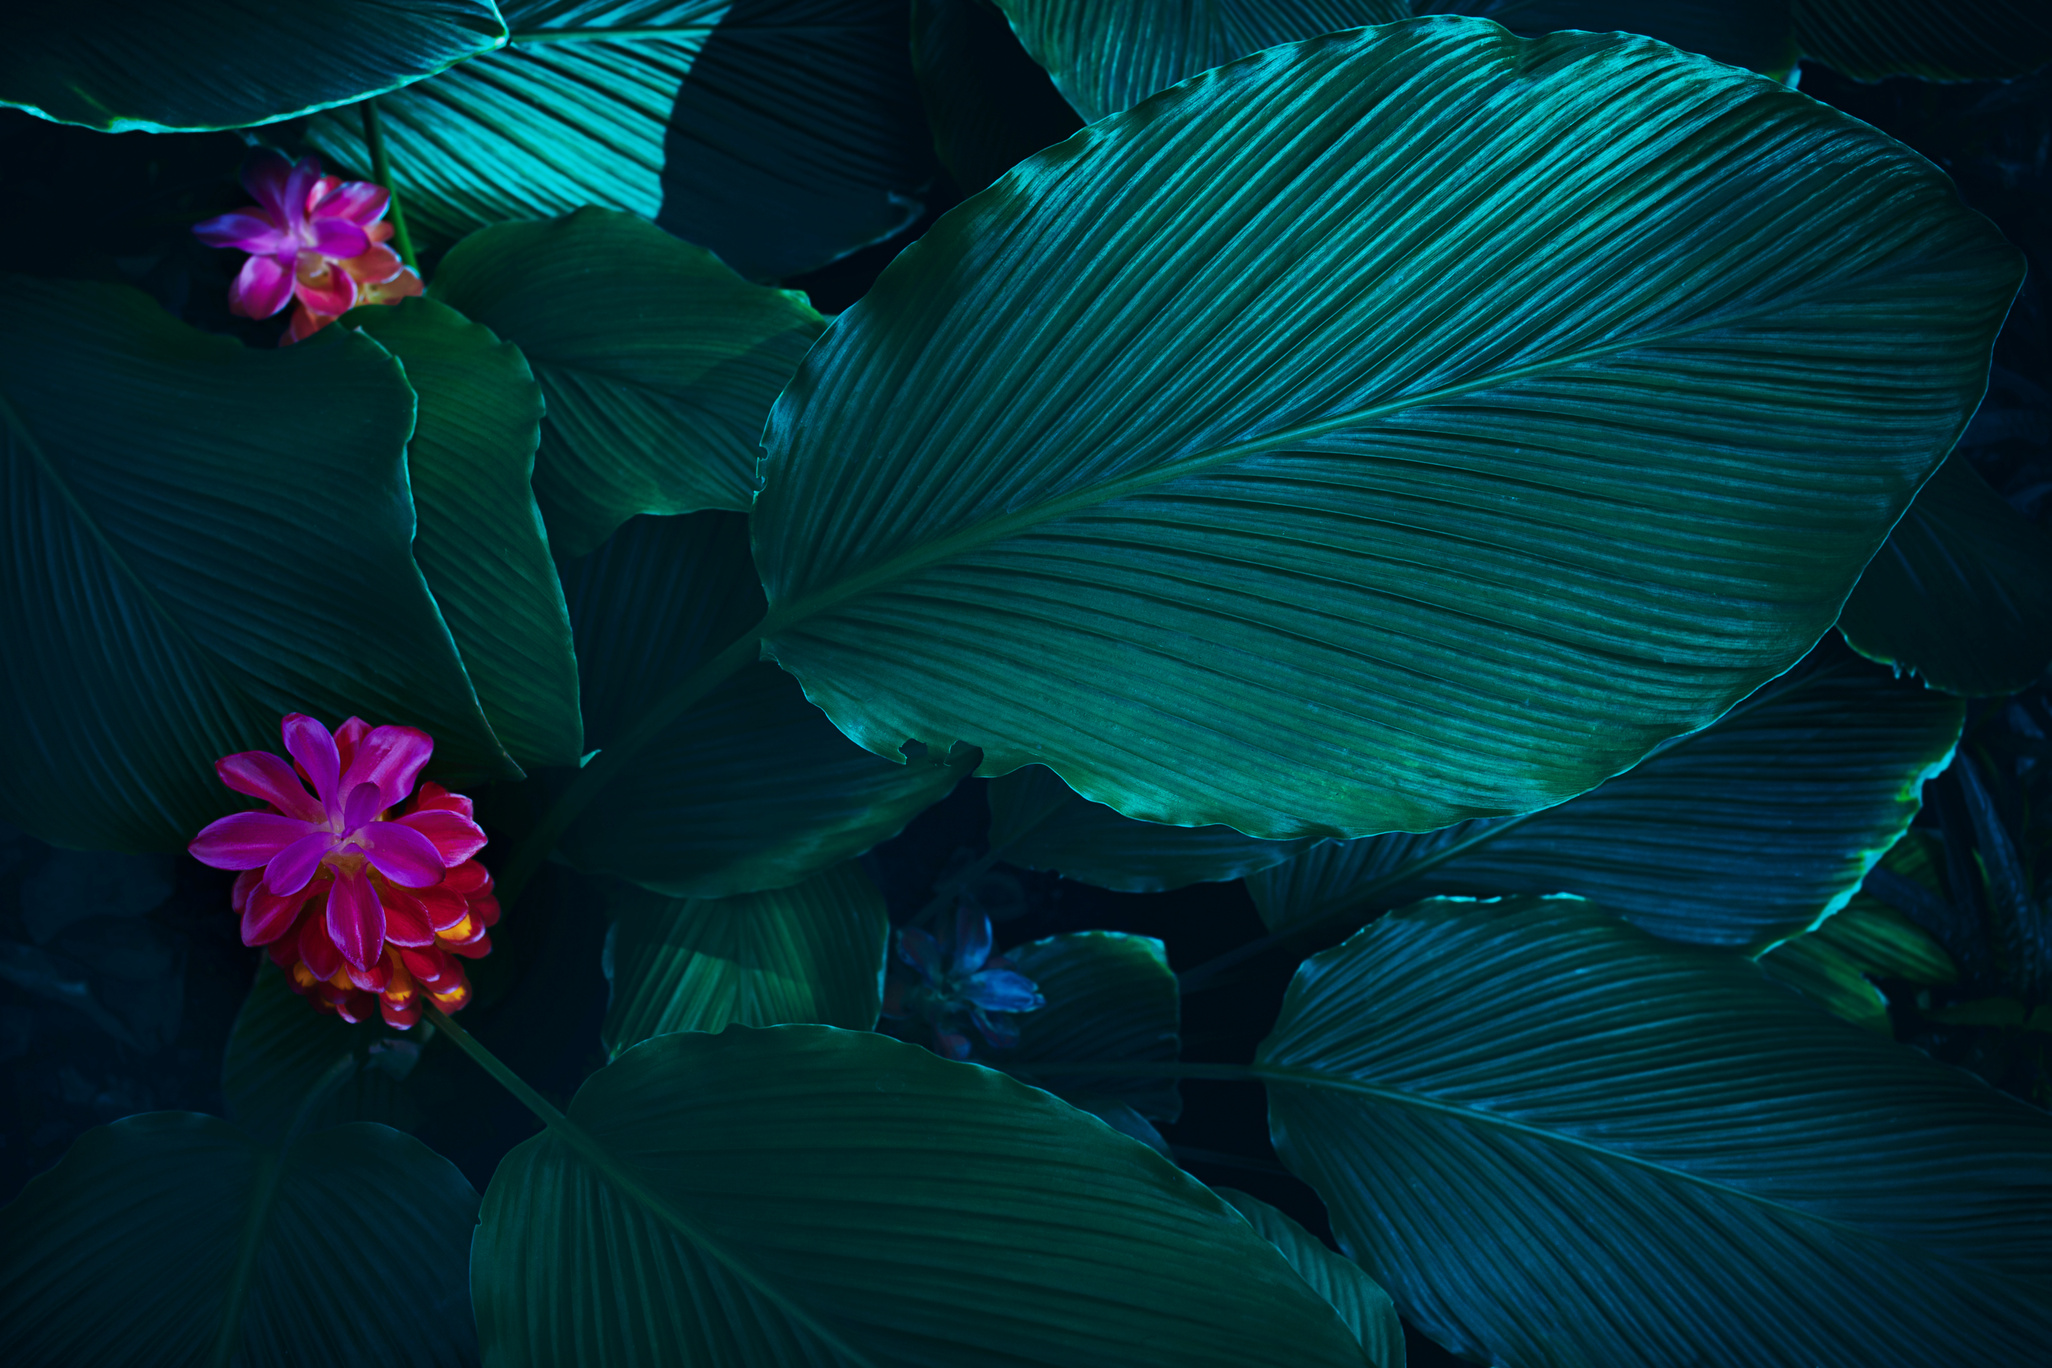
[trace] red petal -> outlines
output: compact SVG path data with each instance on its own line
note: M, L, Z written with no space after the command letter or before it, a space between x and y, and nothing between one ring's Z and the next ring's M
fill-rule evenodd
M438 947L420 948L401 947L398 952L402 963L414 978L431 991L448 982L453 974L459 972L449 954Z
M382 993L390 979L390 972L382 958L365 970L351 966L346 970L349 981L362 990Z
M325 916L309 917L303 924L299 938L299 956L305 967L317 980L326 981L342 968L344 960L328 934Z
M469 820L474 820L474 805L468 797L451 792L441 785L432 781L423 783L407 809L408 814L432 810L443 810L453 812Z
M261 870L252 869L239 873L231 889L231 908L239 914L243 912L250 894L262 877Z
M353 225L366 229L386 213L389 203L389 195L386 189L373 182L359 181L345 182L335 181L315 203L320 215L349 221Z
M241 812L219 819L202 830L188 846L189 852L202 862L216 868L241 870L264 865L312 831L312 823L269 812Z
M485 896L470 899L471 914L488 927L496 925L500 918L500 905L495 897Z
M375 890L361 868L339 872L328 900L325 920L327 932L344 959L359 969L367 968L382 954L385 936L385 913Z
M471 860L451 868L445 876L443 886L467 898L491 889L492 883L491 876L481 863Z
M393 249L381 246L371 246L362 253L339 261L337 265L360 286L378 285L394 280L405 268ZM362 302L375 302L366 297Z
M286 815L310 822L321 822L326 815L319 801L307 792L291 765L273 753L251 751L226 756L216 762L217 774L225 785L238 792L269 802Z
M419 898L403 889L393 888L382 895L387 917L386 938L389 945L421 947L433 945L435 937L426 909Z
M388 996L380 998L380 1010L385 1023L394 1029L407 1030L417 1024L422 1013L422 1007L416 996L403 1003L396 1003Z
M370 729L367 723L359 717L352 716L343 723L334 734L342 769L346 770L353 762L356 749Z
M247 946L265 945L280 941L292 930L296 918L310 895L304 891L286 896L273 895L267 888L257 888L242 914L240 928L242 941Z
M436 1005L446 1013L452 1013L461 1009L468 1004L473 993L466 978L461 977L460 972L456 983L451 987L440 991L430 990L430 996Z
M442 866L454 868L473 858L488 843L485 834L467 815L440 809L428 809L403 816L392 824L408 828L426 838L437 852Z
M490 953L492 947L488 935L481 932L476 940L464 944L452 945L448 947L451 953L467 958L474 959L482 958Z
M357 295L356 283L344 272L330 269L325 259L309 252L301 252L293 284L294 293L311 313L338 316L355 306Z

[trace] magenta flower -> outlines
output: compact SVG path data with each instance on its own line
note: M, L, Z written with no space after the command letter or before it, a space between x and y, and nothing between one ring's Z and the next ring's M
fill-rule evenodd
M386 244L393 227L382 221L389 205L388 191L370 182L347 182L322 174L318 159L309 157L293 163L269 149L257 151L244 170L243 185L260 203L198 224L193 231L204 243L251 253L230 289L231 311L244 317L267 318L279 312L296 296L300 302L287 341L304 336L360 303L387 302L422 292L418 278Z
M1015 970L1008 959L993 954L993 934L988 915L965 904L958 908L953 934L946 942L913 925L897 932L897 958L916 972L914 976L894 975L888 981L882 1013L893 1019L919 1018L927 1022L933 1033L936 1052L952 1059L967 1059L973 1049L963 1021L964 1016L993 1048L1016 1048L1020 1038L1014 1015L1039 1010L1046 1003L1036 984Z
M388 815L409 797L434 745L425 732L402 726L369 727L354 718L336 735L311 717L293 713L282 722L285 747L299 768L268 752L243 752L218 760L216 771L230 789L268 802L273 810L236 813L208 825L188 847L195 857L214 868L263 871L242 904L247 942L265 944L292 924L318 881L325 886L325 937L348 965L367 973L381 960L387 943L387 898L404 908L421 901L405 891L431 888L482 849L487 839L465 810L425 806L401 816Z

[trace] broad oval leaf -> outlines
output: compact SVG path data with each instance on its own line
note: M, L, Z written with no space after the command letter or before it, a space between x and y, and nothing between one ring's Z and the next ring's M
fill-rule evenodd
M991 813L990 846L1008 863L1033 869L1057 871L1064 877L1121 892L1162 892L1200 882L1233 880L1278 864L1309 849L1311 841L1268 841L1246 836L1226 826L1181 827L1136 821L1073 793L1048 767L1028 766L991 782L987 791Z
M623 891L610 901L615 921L609 945L611 1000L601 1034L611 1056L656 1035L682 1031L718 1033L731 1024L758 1027L805 1022L867 1031L877 1024L890 923L882 895L858 864L849 861L787 888L717 899L675 899L637 889Z
M416 524L405 459L415 402L398 363L377 344L339 329L295 348L258 350L185 326L127 287L9 277L0 292L0 454L6 464L0 511L13 564L0 596L0 689L12 722L0 743L0 815L58 844L131 851L180 849L204 823L245 804L214 777L214 760L232 751L278 749L280 717L291 712L421 726L435 738L434 777L518 776L484 718L451 636L410 551Z
M550 217L591 203L657 220L755 280L801 273L899 231L917 217L932 164L907 58L905 0L510 0L502 8L512 33L509 47L378 101L395 183L410 219L443 241L502 220ZM371 170L360 119L341 112L314 117L307 140L346 166Z
M1572 899L1425 904L1390 917L1300 969L1254 1069L1268 1084L1276 1152L1324 1197L1341 1240L1412 1321L1459 1354L1515 1368L1699 1363L1878 1368L2031 1362L2052 1331L2052 1119L1954 1069L1829 1016L1733 955L1665 943Z
M1794 39L1789 0L1667 0L1651 5L1639 0L1411 0L1416 13L1456 13L1492 19L1523 35L1559 30L1622 31L1645 35L1720 61L1780 76L1795 66L1799 55Z
M1858 81L1876 81L1899 74L1939 81L2006 79L2031 72L2052 61L2052 19L2035 0L1792 0L1795 34L1804 55Z
M507 30L490 0L389 0L370 7L357 0L293 0L292 4L254 5L226 0L167 5L154 0L29 0L0 10L0 102L52 120L113 132L201 131L264 124L355 101L414 82L504 43Z
M369 307L351 314L347 322L398 356L419 401L418 421L407 451L407 469L419 519L413 552L440 606L494 733L522 766L574 766L583 752L575 660L567 611L530 481L543 413L543 395L519 349L445 305L426 299L406 299L393 306Z
M771 404L825 324L800 294L749 285L712 256L630 215L589 207L554 221L504 224L472 235L452 249L435 272L432 295L520 346L548 400L533 482L557 555L571 557L590 552L630 516L722 508L747 511L753 494L760 433Z
M511 1151L492 1178L472 1258L479 1337L494 1364L653 1365L679 1363L815 1364L851 1368L953 1368L964 1363L1185 1368L1356 1368L1360 1351L1340 1320L1240 1218L1165 1160L1034 1088L881 1036L812 1026L665 1035L639 1045L585 1082L568 1112L577 1136L546 1132Z
M1326 845L1249 878L1247 887L1264 922L1277 932L1338 931L1429 893L1493 894L1570 892L1581 895L1667 939L1762 949L1816 925L1852 898L1868 872L1904 831L1920 807L1922 785L1950 762L1965 715L1961 704L1848 657L1771 683L1709 728L1672 742L1630 771L1567 803L1520 817L1474 822L1418 836L1400 834Z
M756 514L756 554L772 607L763 642L845 732L876 752L977 745L990 776L1040 761L1085 796L1134 817L1277 838L1414 830L1556 803L1629 766L1662 740L1704 725L1808 650L1980 396L1989 343L2017 281L2018 257L1933 168L1872 129L1766 80L1638 38L1572 33L1527 42L1481 20L1418 20L1266 50L1082 131L942 219L816 345L772 413Z
M115 1368L194 1363L353 1368L368 1364L441 1368L477 1361L476 1339L466 1296L468 1253L480 1200L456 1167L407 1135L364 1122L308 1134L277 1155L225 1121L192 1113L156 1111L88 1131L53 1169L37 1177L0 1215L0 1356L13 1368Z
M895 835L918 813L947 795L976 760L975 753L926 756L895 764L854 746L774 665L747 665L640 747L565 835L558 849L581 869L619 875L658 893L709 899L791 885ZM763 600L748 557L746 517L704 512L685 518L643 518L627 524L596 553L563 569L577 641L588 743L601 750L628 736L671 686L759 620Z
M1358 1265L1331 1250L1284 1212L1241 1191L1213 1186L1213 1191L1238 1211L1259 1233L1276 1245L1307 1284L1327 1300L1360 1341L1363 1351L1375 1368L1402 1368L1407 1360L1402 1326L1392 1300Z
M1021 1037L1015 1048L988 1050L990 1061L1089 1110L1102 1102L1123 1104L1150 1121L1174 1122L1183 1108L1176 1080L1122 1075L1117 1065L1171 1065L1180 1055L1180 993L1163 944L1159 939L1094 929L1046 937L1008 950L1003 954L1014 970L1036 983L1046 1002L1041 1009L1012 1017ZM1106 1074L1094 1074L1075 1065L1101 1063L1112 1066ZM1036 1071L1035 1063L1062 1064L1060 1070Z
M1951 455L1922 490L1865 572L1841 612L1838 627L1848 643L1868 658L1917 673L1934 688L1970 697L2001 696L2028 688L2052 668L2052 539L2002 499L1964 458Z

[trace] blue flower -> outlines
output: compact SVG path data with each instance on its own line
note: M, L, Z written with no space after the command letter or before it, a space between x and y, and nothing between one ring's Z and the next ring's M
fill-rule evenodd
M937 1052L951 1059L966 1059L972 1051L963 1018L994 1048L1015 1048L1021 1037L1012 1015L1041 1009L1046 1003L1034 982L1012 969L1004 957L992 955L993 941L990 920L983 912L966 906L958 909L953 935L945 941L914 925L897 932L897 958L916 972L916 976L894 975L885 993L884 1015L897 1019L918 1018L932 1028Z

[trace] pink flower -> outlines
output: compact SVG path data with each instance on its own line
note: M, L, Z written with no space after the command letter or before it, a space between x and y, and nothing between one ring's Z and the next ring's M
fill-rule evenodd
M251 253L230 289L230 311L252 319L272 317L296 296L300 304L284 342L301 339L360 303L387 303L422 292L419 279L386 244L394 229L382 219L389 206L388 191L370 182L348 182L321 174L318 158L307 157L294 164L269 149L257 151L244 170L244 186L260 203L198 224L193 231L204 243Z
M388 1022L404 1028L418 1019L420 987L447 1011L468 1002L468 980L451 955L476 957L490 950L486 929L498 919L489 876L473 857L487 844L467 799L430 782L407 802L433 747L427 734L410 727L377 727L352 717L334 734L310 717L293 713L283 720L283 739L294 764L267 752L243 752L217 761L217 773L231 789L266 801L266 808L229 815L207 826L188 846L193 856L214 867L244 871L233 892L245 945L267 945L300 991L353 1021L366 1014L374 993Z

